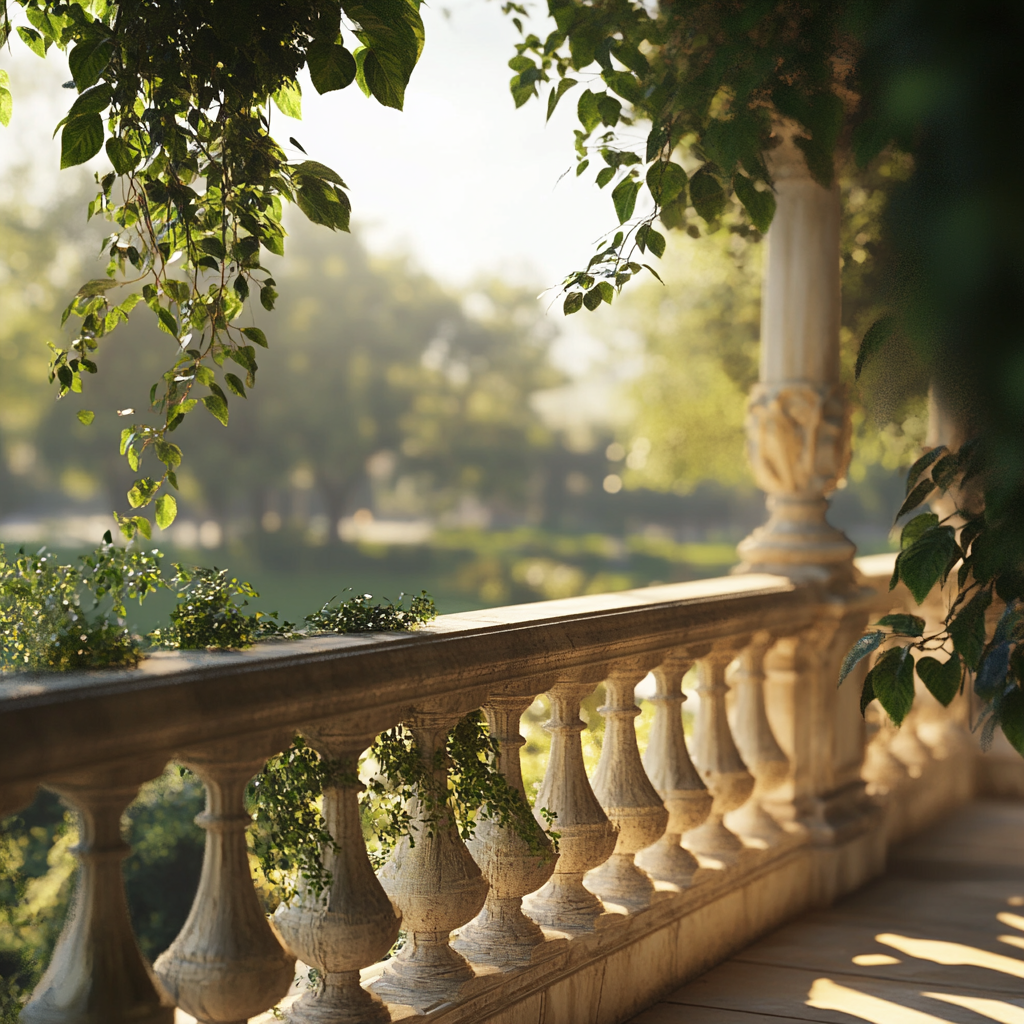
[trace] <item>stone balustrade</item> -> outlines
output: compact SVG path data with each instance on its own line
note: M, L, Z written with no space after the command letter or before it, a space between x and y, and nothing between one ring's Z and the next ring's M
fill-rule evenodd
M267 644L239 653L159 653L135 669L43 677L13 676L0 680L0 813L16 812L42 784L60 793L82 816L78 894L51 965L21 1017L30 1024L168 1024L193 1018L205 1024L239 1024L276 1010L294 1022L384 1022L418 1015L440 1021L564 1024L620 1021L778 923L853 888L880 871L908 793L923 807L929 779L945 764L944 793L913 818L918 827L953 800L948 782L974 753L949 738L960 727L929 709L929 729L944 742L927 748L917 774L862 781L866 731L858 710L856 676L837 692L838 659L871 613L894 601L884 589L892 563L870 558L841 591L777 576L749 575L442 617L416 633L319 638ZM367 855L359 819L357 759L378 733L402 722L414 733L425 770L444 782L445 762L433 756L458 718L481 707L499 744L498 769L522 796L520 717L540 693L549 699L551 748L536 805L554 811L559 855L538 858L518 836L484 819L467 845L447 817L400 843L376 875ZM142 784L170 762L191 766L207 788L206 855L192 912L175 942L150 967L139 952L128 917L119 867L126 853L119 818ZM245 851L244 786L298 732L334 766L323 795L323 814L334 843L323 850L331 884L318 897L304 892L267 919L254 889ZM604 734L599 764L589 779L581 749L581 702L603 683ZM650 738L643 751L637 743L635 686L652 671L656 682ZM319 973L317 989L295 982L297 962ZM681 712L687 699L698 703L688 745ZM692 667L699 685L688 697L681 686ZM423 817L422 800L407 807L414 823ZM402 929L405 939L398 954L385 959ZM866 764L901 765L895 753Z

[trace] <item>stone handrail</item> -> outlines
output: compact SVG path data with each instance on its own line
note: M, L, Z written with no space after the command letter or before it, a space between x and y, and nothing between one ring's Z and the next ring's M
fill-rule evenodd
M11 676L0 681L0 814L20 809L42 783L59 792L81 814L79 892L48 971L21 1016L29 1024L171 1024L177 1007L203 1024L237 1024L265 1013L292 989L296 960L318 969L321 986L289 997L285 1013L296 1022L388 1021L419 1013L446 1021L615 1022L773 925L862 882L884 864L886 829L862 779L864 734L855 684L835 690L837 662L884 595L892 559L863 560L859 577L841 592L776 576L749 575L446 616L411 634L328 637L266 644L245 652L158 654L135 669L60 676ZM537 859L516 836L485 820L468 848L449 821L402 842L375 876L363 843L353 771L325 789L323 811L337 848L324 850L332 884L319 900L302 897L266 920L252 884L246 854L243 797L248 780L299 731L317 751L351 769L378 733L402 721L412 729L425 765L460 715L481 707L500 746L499 769L521 793L519 717L542 692L551 700L551 751L537 803L557 813L558 858ZM120 818L143 782L160 774L169 760L191 766L207 787L207 811L196 820L208 832L204 867L191 915L176 940L151 968L135 945L123 895ZM606 727L599 766L589 780L582 760L580 702L604 682ZM657 681L652 735L641 760L634 727L634 686L652 670ZM690 749L683 736L681 680L696 664L700 703ZM407 939L397 955L383 961L402 927Z

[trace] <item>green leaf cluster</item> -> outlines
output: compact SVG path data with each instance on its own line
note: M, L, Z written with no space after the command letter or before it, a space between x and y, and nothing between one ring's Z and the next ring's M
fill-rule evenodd
M897 519L929 500L948 494L959 507L943 520L934 512L920 512L902 526L901 543L889 589L903 583L918 604L946 585L955 570L955 589L948 596L948 610L940 630L927 635L925 618L900 612L882 617L874 630L861 637L846 656L840 675L840 685L857 663L887 644L865 677L861 701L862 711L876 698L896 725L901 724L913 705L915 674L935 698L946 707L970 680L982 709L978 722L986 747L998 726L1017 750L1024 755L1024 613L1024 576L1019 561L999 557L1007 524L989 510L971 510L977 498L977 487L986 472L986 453L976 440L951 453L944 445L929 450L911 466L906 485L907 495ZM991 608L1003 606L994 626L987 616ZM910 643L892 643L907 638Z
M261 262L261 252L284 254L283 203L295 203L312 222L347 232L352 208L342 178L315 159L292 160L271 134L272 104L287 117L302 117L298 71L307 66L320 93L343 89L355 81L383 104L401 108L407 83L423 47L423 29L416 0L267 0L257 14L241 0L106 4L90 0L16 0L32 27L19 27L18 36L41 57L53 47L66 51L77 97L61 123L61 167L73 167L104 153L113 169L96 174L99 190L89 207L89 216L102 215L113 228L101 247L108 261L105 278L84 282L63 312L62 324L74 316L81 324L69 348L52 347L50 374L60 396L83 390L83 373L96 374L99 344L143 302L173 343L169 367L149 393L156 424L134 423L122 451L135 471L149 449L164 466L157 475L136 480L127 497L133 510L157 502L155 521L164 530L175 520L176 502L164 488L175 488L180 451L168 462L168 436L200 404L222 425L229 423L229 393L242 399L254 385L258 367L251 342L266 347L264 333L238 324L251 296L269 311L277 299L276 283ZM152 523L141 512L117 520L125 537L151 536ZM7 74L0 71L0 123L9 122L12 101ZM5 0L0 21L0 46L12 33ZM244 369L244 377L224 371L229 360Z
M150 594L167 585L160 575L160 552L128 551L113 545L109 532L96 552L80 557L80 565L59 564L54 556L44 551L27 555L23 549L12 555L0 544L0 670L44 672L136 665L143 655L140 639L130 633L125 624L127 600L142 601Z
M296 896L298 878L315 897L331 883L323 862L323 851L335 846L318 807L324 788L333 784L360 788L361 817L372 860L378 868L402 840L414 846L418 838L454 824L463 839L472 839L478 820L489 819L517 835L537 858L548 859L557 851L558 833L550 830L556 816L542 809L536 818L528 802L498 769L499 744L490 734L484 716L477 710L460 719L429 763L422 757L411 729L401 724L380 734L363 757L359 776L354 766L325 759L298 735L288 750L270 760L250 788L250 801L255 810L254 847L261 869L286 903ZM418 810L415 820L409 810L414 802Z
M524 25L525 7L512 1L503 6L523 36L509 65L516 73L509 84L517 107L548 88L547 117L551 116L564 94L586 81L578 98L575 137L578 176L600 159L596 180L600 188L615 182L611 195L618 223L625 228L609 248L603 243L587 270L568 275L563 283L566 314L601 305L594 276L618 290L646 266L635 257L649 250L658 258L665 249L664 237L652 227L658 218L665 227L699 235L698 219L713 231L733 195L743 205L750 230L763 235L773 219L777 200L763 154L774 144L771 110L792 122L812 175L826 188L833 184L835 154L846 119L850 55L856 52L866 26L850 12L857 4L737 4L722 0L704 0L652 7L630 0L605 0L584 4L563 0L548 0L551 31L542 38ZM645 145L637 146L635 127L643 124L647 133ZM879 147L863 154L867 162L889 141L883 130ZM647 200L634 220L641 195Z

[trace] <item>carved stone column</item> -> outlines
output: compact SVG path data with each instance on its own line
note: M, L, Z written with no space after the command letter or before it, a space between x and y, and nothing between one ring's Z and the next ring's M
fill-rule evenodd
M257 743L249 740L221 742L215 747L181 753L179 760L200 776L207 790L206 810L195 819L207 834L201 877L188 919L170 947L155 961L154 969L178 1006L196 1018L199 1024L240 1024L272 1007L286 994L294 978L294 958L288 955L271 929L252 883L245 834L252 821L243 804L247 782L262 768L267 758Z
M775 132L780 144L767 155L776 190L777 210L767 238L767 267L762 296L761 357L760 380L749 397L747 423L749 454L758 485L768 493L769 521L740 544L741 571L775 572L803 580L852 580L853 543L826 522L827 497L844 473L849 459L849 412L839 377L840 286L839 249L840 206L838 185L826 190L811 178L802 153L793 140L795 125L779 122Z
M546 855L537 855L518 835L486 817L477 822L475 837L466 843L489 885L486 902L479 915L462 929L453 945L473 962L494 965L506 971L530 963L537 946L544 942L543 932L537 924L524 915L521 908L522 898L548 881L555 869L557 857L545 835ZM499 743L498 767L511 786L527 801L522 775L519 751L525 741L520 732L520 718L533 702L533 696L492 696L483 707L491 734Z
M378 876L385 891L401 912L407 934L406 943L371 987L383 1000L411 1005L422 1012L457 997L463 984L475 977L471 965L449 943L450 932L474 919L485 903L488 885L462 840L448 808L442 809L440 820L430 823L424 801L415 798L409 807L415 839L403 838ZM415 736L419 755L442 788L446 786L447 766L435 767L434 754L445 747L447 734L460 715L449 712L418 712L406 721Z
M636 863L656 879L669 882L683 888L692 884L699 865L695 857L680 845L682 835L702 824L708 817L713 799L691 760L687 747L682 723L681 708L686 699L681 686L684 677L696 658L706 653L708 648L704 646L698 649L674 651L654 671L657 687L653 700L656 706L655 715L643 761L648 776L669 812L668 823L663 837L636 856Z
M725 814L740 807L750 796L754 787L754 779L742 761L733 739L727 719L725 670L732 658L732 648L716 647L710 654L698 661L700 703L695 726L694 762L714 800L706 822L684 835L683 844L710 866L722 868L735 864L744 848L742 841L723 824Z
M606 702L599 710L606 722L601 754L593 781L594 792L618 834L612 856L585 876L584 885L604 901L623 906L629 910L638 910L650 904L655 892L651 879L634 861L636 854L655 843L663 836L668 822L668 811L644 770L637 744L634 721L641 712L634 699L635 687L647 674L651 667L648 661L636 659L616 664L605 682Z
M317 967L322 985L304 995L288 1010L288 1020L300 1024L386 1024L392 1019L383 1001L360 986L360 970L377 962L388 952L398 936L401 919L374 873L365 848L360 819L358 795L362 788L357 776L359 754L373 742L373 735L352 735L339 720L302 728L302 732L321 755L333 762L334 772L323 793L323 817L336 846L322 849L324 866L331 874L331 883L318 900L306 893L290 906L280 905L273 921L289 950L304 963Z
M142 782L161 774L166 760L108 766L47 783L80 813L80 841L74 851L81 864L75 899L48 968L18 1020L32 1024L174 1024L174 1005L140 952L131 926L124 889L121 863L131 850L121 837L121 815L134 799Z
M604 669L579 674L571 680L559 681L549 692L552 717L545 727L552 735L551 749L544 779L535 804L557 813L552 829L560 834L558 863L550 880L539 890L523 899L523 908L529 916L542 925L569 933L592 931L605 911L601 900L583 886L583 875L607 860L616 846L616 832L592 790L584 765L580 735L586 726L580 716L580 702L593 691L604 674Z
M731 679L734 698L730 723L738 751L755 781L753 793L742 807L725 815L725 824L733 832L767 846L776 844L786 833L763 807L762 800L785 781L789 771L789 762L776 740L769 724L765 708L763 660L772 642L770 634L760 630L739 655Z

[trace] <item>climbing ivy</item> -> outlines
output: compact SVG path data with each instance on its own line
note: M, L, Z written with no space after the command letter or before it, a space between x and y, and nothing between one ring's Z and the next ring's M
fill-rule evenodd
M380 734L363 757L363 774L369 776L360 795L361 813L372 862L379 869L399 842L406 838L414 846L418 838L454 823L463 839L472 839L479 819L491 819L521 838L534 856L547 860L557 849L559 833L545 830L521 795L496 768L500 744L489 732L481 711L466 714L448 733L445 744L425 763L410 729L400 724ZM250 804L255 813L253 847L263 872L284 902L293 900L301 887L316 899L330 885L331 877L323 864L322 851L335 846L318 805L325 786L336 780L359 785L356 775L344 776L341 766L310 748L301 735L296 737L288 750L270 759L250 787ZM556 816L546 809L538 811L549 830ZM410 808L414 800L418 808L415 821ZM446 766L448 771L443 782L440 771Z

